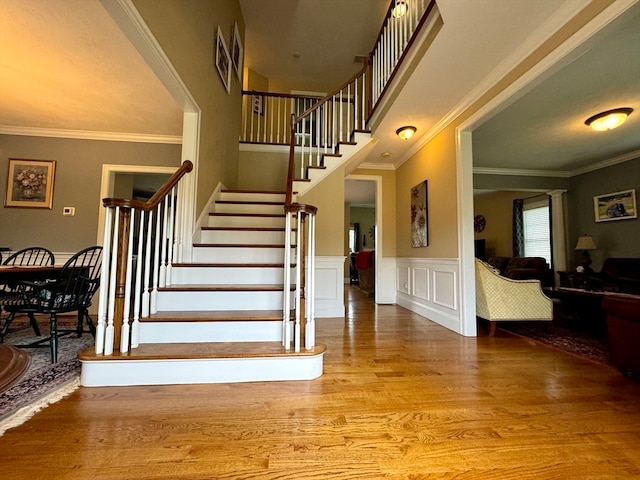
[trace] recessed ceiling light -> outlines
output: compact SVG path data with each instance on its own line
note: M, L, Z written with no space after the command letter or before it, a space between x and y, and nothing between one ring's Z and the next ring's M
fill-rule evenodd
M384 152L380 155L382 156L380 157L387 158L391 156L390 152Z
M585 121L585 124L597 131L607 131L616 128L624 123L629 115L634 110L631 108L617 108L596 114Z

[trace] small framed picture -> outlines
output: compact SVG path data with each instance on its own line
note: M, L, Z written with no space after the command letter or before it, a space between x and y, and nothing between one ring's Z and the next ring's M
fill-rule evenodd
M601 222L637 218L637 211L635 189L631 189L597 196L594 197L594 202L595 222Z
M237 23L234 23L232 34L232 38L231 59L234 70L237 77L242 82L243 55L243 49L242 40L238 28Z
M252 94L252 109L254 114L263 115L264 115L264 98L262 95L256 94Z
M7 180L7 187L5 201L5 207L20 207L43 208L51 209L52 205L56 162L51 160L9 159L9 164Z
M231 63L230 55L220 28L218 25L216 38L215 61L217 69L227 93L230 93L230 85Z

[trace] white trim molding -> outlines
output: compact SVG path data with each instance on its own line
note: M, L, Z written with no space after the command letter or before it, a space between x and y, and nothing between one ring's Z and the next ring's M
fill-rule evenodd
M344 292L344 265L346 260L346 256L315 256L315 318L345 318Z
M427 318L459 334L463 334L464 330L462 323L460 293L460 267L457 259L397 258L396 263L396 303L401 306L411 311Z

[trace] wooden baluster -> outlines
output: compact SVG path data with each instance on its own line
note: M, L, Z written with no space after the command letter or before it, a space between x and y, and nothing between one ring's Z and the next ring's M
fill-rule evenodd
M127 275L128 249L129 245L130 227L131 209L122 207L120 211L118 238L117 259L115 285L115 295L113 325L113 337L112 346L120 346L121 332L125 308L125 295Z

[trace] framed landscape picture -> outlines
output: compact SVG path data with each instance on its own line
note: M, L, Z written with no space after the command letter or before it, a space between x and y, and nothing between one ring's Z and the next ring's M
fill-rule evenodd
M230 93L231 58L223 36L220 27L218 26L216 38L216 48L215 63L220 76L227 93Z
M635 189L631 189L597 196L594 197L594 202L595 222L601 222L637 218L637 211Z
M47 160L9 159L5 205L7 207L52 208L52 204L56 162Z

